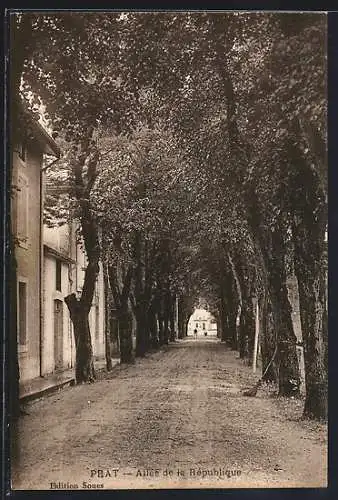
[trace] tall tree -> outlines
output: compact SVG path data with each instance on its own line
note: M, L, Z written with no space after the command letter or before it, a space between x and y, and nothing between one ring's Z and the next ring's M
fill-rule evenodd
M84 282L80 298L72 294L65 298L73 323L77 349L76 356L76 382L92 381L95 377L88 318L99 268L100 246L97 221L91 202L91 192L95 183L99 158L97 143L99 131L103 125L119 127L121 115L126 111L125 124L132 114L132 93L128 92L121 76L123 65L121 61L118 25L121 15L104 16L79 13L63 13L59 14L35 14L31 23L31 29L23 43L28 43L30 38L34 41L34 51L25 59L22 72L23 82L23 94L31 101L45 105L46 115L55 130L61 131L67 141L72 144L68 159L73 187L72 193L77 203L77 214L80 224L87 260ZM26 14L21 14L24 20Z

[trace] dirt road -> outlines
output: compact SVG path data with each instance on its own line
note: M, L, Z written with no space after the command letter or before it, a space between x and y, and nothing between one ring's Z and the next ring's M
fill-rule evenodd
M22 417L18 425L18 457L13 466L13 489L26 489L182 488L213 487L217 488L248 487L317 487L326 485L326 427L322 424L300 421L302 405L300 401L277 400L262 389L255 398L243 397L241 390L251 385L254 380L250 369L237 359L237 355L214 339L189 340L178 342L127 367L117 366L109 378L92 384L67 388L58 393L31 403L27 409L29 414Z

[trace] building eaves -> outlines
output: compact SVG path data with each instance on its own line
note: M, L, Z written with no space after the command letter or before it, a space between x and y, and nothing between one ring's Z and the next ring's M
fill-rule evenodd
M26 107L24 103L20 102L18 106L18 115L20 121L24 121L26 125L30 128L30 132L38 144L42 152L49 155L54 156L58 158L61 156L61 149L40 123L36 119L31 111Z
M50 246L46 244L43 245L44 249L44 253L51 255L69 264L76 264L76 261L67 255L66 255Z

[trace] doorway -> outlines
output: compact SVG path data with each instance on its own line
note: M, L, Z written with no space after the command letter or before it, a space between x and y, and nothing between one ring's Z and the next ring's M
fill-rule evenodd
M63 301L56 299L54 302L54 365L55 371L59 371L59 370L63 369Z

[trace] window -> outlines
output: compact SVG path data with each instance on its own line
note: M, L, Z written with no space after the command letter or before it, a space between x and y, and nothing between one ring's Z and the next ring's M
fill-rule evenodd
M18 294L18 342L20 346L25 346L27 342L27 283L25 282L19 281Z
M204 331L205 329L205 323L203 323L203 327L202 327Z
M20 159L24 162L26 161L27 154L27 150L26 143L25 141L21 141L18 145L18 155Z
M21 174L18 179L18 187L17 210L17 235L19 240L22 240L22 243L26 243L28 238L28 193L29 195L28 186L28 181L26 177Z
M56 261L56 285L55 283L56 290L60 291L62 290L61 283L61 269L62 267L61 262L58 258Z
M95 339L98 340L99 338L100 331L99 326L100 326L99 323L100 318L99 315L99 307L97 303L95 306Z

